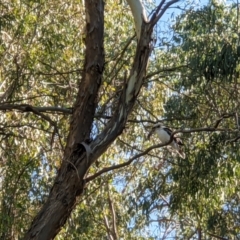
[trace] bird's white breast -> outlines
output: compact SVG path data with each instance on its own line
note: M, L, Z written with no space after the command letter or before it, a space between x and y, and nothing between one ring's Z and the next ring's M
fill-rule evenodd
M170 140L170 136L165 130L161 129L156 129L156 133L158 136L161 142L164 143L168 142Z
M156 129L156 133L158 137L162 143L166 143L169 142L170 138L170 136L164 129L160 128L161 129ZM178 150L179 148L178 144L173 140L170 144L171 147Z

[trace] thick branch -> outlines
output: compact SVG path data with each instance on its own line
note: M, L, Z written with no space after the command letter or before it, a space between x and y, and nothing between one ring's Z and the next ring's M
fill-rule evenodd
M142 152L134 156L127 161L123 163L116 165L104 168L98 172L93 175L86 178L85 181L88 182L89 182L96 178L104 173L114 170L122 168L129 165L135 160L147 154L154 149L163 147L168 145L173 141L174 135L178 134L179 133L187 133L202 132L206 132L225 131L228 129L223 129L211 127L206 127L208 128L200 128L184 130L177 130L173 132L169 141L168 142L155 145L152 146L148 148Z
M151 73L146 76L146 80L147 79L154 77L154 76L164 72L164 73L169 72L174 72L179 69L179 70L185 67L187 67L187 65L179 65L181 66L177 66L169 68L163 68Z
M55 134L57 133L59 137L59 135L58 130L56 122L55 122L48 116L42 113L43 111L44 113L43 109L39 108L33 107L30 105L18 105L6 104L2 104L4 105L0 105L0 110L8 110L17 109L24 112L30 112L34 113L34 114L39 116L43 119L48 122L53 126L54 130L52 134L51 145L53 144ZM60 143L63 149L63 146L60 138ZM45 110L47 108L46 106Z
M54 106L42 107L34 107L30 105L26 104L4 104L0 105L0 110L8 111L11 110L18 110L24 112L34 112L35 109L38 112L58 112L68 114L72 114L72 111L74 111L70 108L52 107Z

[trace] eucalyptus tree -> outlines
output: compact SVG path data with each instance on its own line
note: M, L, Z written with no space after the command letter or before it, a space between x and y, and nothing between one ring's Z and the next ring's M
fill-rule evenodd
M151 11L149 19L141 2L130 0L126 2L106 1L105 6L102 0L64 2L55 0L50 2L1 2L3 16L1 20L1 74L1 143L1 233L1 239L20 238L34 217L25 239L51 239L58 234L57 239L91 238L128 239L165 238L170 235L181 238L222 237L235 236L237 232L237 218L236 209L238 205L237 192L239 167L237 160L239 155L238 144L238 87L236 51L237 45L236 29L229 30L230 26L234 27L238 18L234 8L227 8L214 2L206 8L197 11L189 10L176 21L174 39L163 46L166 40L157 34L163 35L163 30L152 31L169 7L178 1L161 1L156 8L147 3ZM153 137L149 142L145 137L150 130L148 126L160 120L178 129L174 134L182 132L187 158L183 161L163 147L166 143L152 146L153 142L160 143ZM153 48L156 41L160 48Z
M28 204L21 203L22 212L29 214L29 219L35 212L35 206L44 204L34 219L29 230L25 235L25 239L52 239L59 231L69 217L74 207L77 197L83 194L84 189L88 183L103 173L130 164L128 162L100 170L91 176L89 169L123 131L126 126L127 120L132 112L145 78L147 64L153 45L153 29L166 10L178 0L162 1L148 20L144 8L140 1L127 1L130 6L135 24L137 44L134 45L135 53L129 58L131 63L126 68L125 72L118 73L121 64L126 65L122 60L123 55L117 57L111 71L113 78L103 81L104 68L106 64L104 46L104 2L100 1L67 2L53 1L45 3L39 2L13 2L3 1L1 5L3 16L1 20L1 59L4 64L2 68L2 75L1 110L5 112L2 117L2 163L3 167L2 190L1 194L2 200L1 208L6 212L1 216L6 228L2 232L2 238L16 237L25 227L26 222L14 229L15 219L10 217L14 215L14 203L17 198L27 199ZM43 177L54 183L48 195L46 186L41 182ZM57 162L51 165L57 168L55 180L53 181L54 175L47 163L51 158ZM72 114L70 124L66 127L65 122L67 118L66 114ZM18 175L16 184L12 184L12 177ZM126 49L131 42L131 37L125 44ZM20 195L20 185L25 189ZM37 165L43 166L35 171ZM131 26L132 36L135 29ZM12 231L5 231L9 227Z

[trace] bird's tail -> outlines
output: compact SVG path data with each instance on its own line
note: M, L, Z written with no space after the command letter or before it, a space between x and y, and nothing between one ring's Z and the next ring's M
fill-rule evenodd
M184 159L185 159L186 155L185 154L182 150L183 149L180 149L177 151L180 157Z

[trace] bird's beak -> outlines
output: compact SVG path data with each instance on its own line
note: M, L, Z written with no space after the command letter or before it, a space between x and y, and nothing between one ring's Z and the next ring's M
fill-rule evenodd
M153 134L155 129L153 127L152 129L149 133L147 137L148 141L152 135Z

